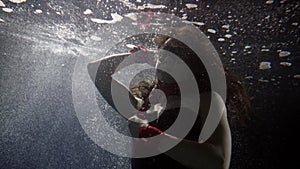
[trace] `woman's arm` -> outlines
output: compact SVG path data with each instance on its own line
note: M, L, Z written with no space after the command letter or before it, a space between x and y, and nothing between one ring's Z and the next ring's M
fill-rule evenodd
M231 152L231 142L230 131L228 123L226 118L226 114L224 113L218 126L212 136L204 143L200 143L193 141L186 140L182 140L179 144L165 153L166 154L175 160L188 167L192 169L225 169L229 167L229 164ZM178 139L174 137L166 134L165 134L165 139Z
M217 102L216 107L214 113L219 113L221 117L219 117L217 123L215 131L211 129L212 134L208 138L203 138L205 142L202 143L194 141L185 140L181 140L180 143L166 152L163 151L164 147L163 143L178 142L179 139L166 133L162 133L162 138L153 142L154 143L150 148L156 147L159 150L180 163L185 166L192 169L227 169L229 166L231 151L231 137L229 125L227 119L227 114L224 102L219 95L212 94L213 101ZM147 123L143 123L139 121L137 121L138 117L134 117L129 120L129 125L131 133L136 133L136 137L137 137L142 124L147 125ZM204 100L201 104L209 105ZM205 132L207 136L208 132Z
M192 141L187 140L183 140L176 146L170 150L165 153L166 154L175 160L188 167L192 169L227 169L229 165L231 153L231 135L229 126L227 118L227 113L224 101L222 99L218 94L214 93L212 95L212 100L216 103L212 113L213 117L215 117L217 121L207 121L211 124L206 125L206 127L211 127L215 126L211 123L217 122L216 128L208 139L203 143ZM165 134L166 139L176 139L178 138ZM202 99L202 108L209 104ZM202 130L206 130L204 126ZM216 117L220 116L220 118ZM206 121L208 120L204 119Z

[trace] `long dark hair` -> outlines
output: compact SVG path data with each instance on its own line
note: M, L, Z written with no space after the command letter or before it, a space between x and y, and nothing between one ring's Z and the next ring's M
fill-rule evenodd
M159 49L167 50L173 53L178 56L190 67L196 78L198 84L200 93L205 92L210 92L211 90L210 82L208 74L203 64L200 59L196 60L190 58L195 58L195 53L187 46L183 43L176 39L172 38L162 35L157 35L155 38L155 43ZM225 70L225 73L227 89L226 103L228 116L230 122L233 123L237 121L241 122L242 124L246 124L247 119L249 119L250 108L250 100L248 95L246 91L246 87L239 78L238 76L228 70ZM132 94L138 97L143 99L149 95L149 93L157 82L143 81L136 84L131 88ZM219 69L223 69L221 66Z

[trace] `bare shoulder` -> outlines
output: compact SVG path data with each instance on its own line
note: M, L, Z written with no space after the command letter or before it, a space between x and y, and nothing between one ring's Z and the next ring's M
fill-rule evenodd
M210 143L214 145L222 155L224 159L224 168L228 168L230 160L231 154L231 133L230 128L227 117L227 110L225 105L225 101L222 98L218 93L213 92L212 94L211 92L211 102L215 104L211 105L210 110L207 114L206 117L205 122L200 135L199 140L200 140L202 136L204 139L207 138L206 143Z

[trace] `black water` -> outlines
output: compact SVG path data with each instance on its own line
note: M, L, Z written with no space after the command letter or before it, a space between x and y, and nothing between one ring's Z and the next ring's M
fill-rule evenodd
M69 1L42 1L32 0L18 5L2 0L6 6L13 9L14 13L6 13L0 10L0 18L6 22L0 22L0 94L0 134L0 168L130 168L129 159L118 157L103 150L92 142L81 128L73 106L72 95L72 75L76 60L80 56L96 58L103 56L108 49L104 44L109 43L109 39L99 40L90 37L100 37L104 31L102 25L91 22L90 18L98 18L111 19L110 13L125 14L132 11L120 1L94 1L90 0L82 1L75 0ZM231 1L221 0L194 2L198 4L198 9L185 9L185 2L170 3L164 0L151 2L168 6L163 12L174 13L180 17L186 12L188 20L205 22L204 26L198 27L208 35L220 55L225 67L239 75L246 86L252 101L254 112L249 123L245 126L238 124L232 125L233 143L233 151L231 165L231 169L274 168L291 168L297 161L297 156L291 155L298 152L298 130L300 90L300 79L293 76L300 73L299 25L300 19L299 15L300 1L276 1L272 4L265 4L265 0L259 1L235 0ZM272 68L268 70L261 70L257 67L261 61L271 62ZM277 49L291 52L290 56L283 58L278 57ZM219 42L218 38L222 37L227 33L234 35L223 42ZM286 67L279 65L283 60L292 63L292 67ZM88 8L92 10L94 14L88 15L81 14ZM212 34L207 32L207 28L214 28L218 33ZM221 26L226 24L230 24L229 33ZM40 14L34 14L35 9L40 9L44 12ZM270 49L263 53L262 48ZM252 47L245 49L247 45Z

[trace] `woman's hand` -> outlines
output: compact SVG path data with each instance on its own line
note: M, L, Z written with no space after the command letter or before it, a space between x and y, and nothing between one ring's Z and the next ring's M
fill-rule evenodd
M136 115L132 116L132 117L128 119L128 126L132 137L138 138L139 136L139 130L144 127L147 127L148 125L148 121L144 119L139 115Z

